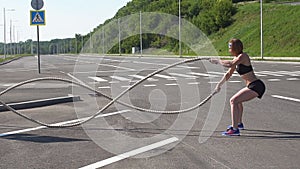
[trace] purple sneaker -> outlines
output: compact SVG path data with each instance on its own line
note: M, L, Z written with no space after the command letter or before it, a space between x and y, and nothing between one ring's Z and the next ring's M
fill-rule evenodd
M238 129L240 130L244 130L245 129L243 123L238 123ZM226 127L228 128L226 129L229 129L233 126L231 125L230 125Z
M231 127L224 132L222 132L222 135L225 136L240 136L240 132L239 129L234 130L233 127Z
M238 123L238 129L240 130L244 130L244 126L243 123Z

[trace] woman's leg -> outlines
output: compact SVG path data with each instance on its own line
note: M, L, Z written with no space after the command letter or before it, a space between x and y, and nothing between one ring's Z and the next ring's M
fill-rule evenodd
M243 88L230 99L231 111L232 122L232 126L235 128L238 128L238 122L240 122L242 114L241 112L242 112L241 108L242 108L241 104L246 101L248 101L258 96L258 94L254 91L250 89L246 88Z
M239 115L238 119L238 123L242 123L243 107L243 105L244 104L240 103L238 105L238 113L239 111L238 115Z

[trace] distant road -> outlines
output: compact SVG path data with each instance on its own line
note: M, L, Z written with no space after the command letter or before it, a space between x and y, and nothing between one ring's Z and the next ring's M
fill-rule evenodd
M300 2L288 2L284 4L296 5L300 5Z

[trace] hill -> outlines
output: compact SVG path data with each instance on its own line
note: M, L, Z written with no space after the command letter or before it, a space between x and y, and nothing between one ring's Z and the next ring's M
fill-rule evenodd
M222 2L223 4L219 6L212 3L212 1L203 0L195 2L197 1L184 0L182 4L182 14L185 20L187 20L196 26L205 33L206 33L220 55L228 55L227 43L230 38L239 38L244 42L245 50L250 56L260 56L260 3L254 1L246 3L236 3L223 9L226 0L217 0L218 3ZM264 56L296 57L300 55L300 30L299 26L300 20L300 5L296 5L284 4L282 0L277 0L276 3L263 3L263 10ZM138 9L142 9L145 12L153 11L164 12L174 15L178 15L178 2L167 0L157 1L137 0L133 0L120 10L113 19L126 15L139 12ZM178 45L177 40L166 38L154 38L151 36L144 35L143 43L149 45L142 48L162 48L169 51L169 52L178 53ZM123 42L123 47L139 46L139 37L137 36ZM183 45L183 54L188 55L193 55L193 53L188 53L189 50ZM216 26L218 19L223 18L223 24ZM163 41L165 46L152 44L161 44L160 40ZM263 2L271 2L267 0ZM296 2L294 0L289 2ZM238 0L234 2L239 2Z
M264 56L279 56L283 57L287 56L289 57L300 56L300 30L299 26L300 20L300 5L292 5L269 3L263 4L263 17L264 51ZM231 37L240 38L244 43L245 47L245 51L252 56L260 56L260 3L249 3L241 5L241 4L237 6L237 13L233 16L234 20L233 24L221 30L208 37L212 40L215 47L219 53L219 55L228 55L228 51L226 43Z

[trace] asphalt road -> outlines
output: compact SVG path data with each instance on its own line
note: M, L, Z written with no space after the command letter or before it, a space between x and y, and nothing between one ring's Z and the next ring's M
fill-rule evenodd
M241 136L233 137L225 137L220 135L230 123L230 114L229 99L235 92L244 87L244 83L236 73L218 94L202 106L188 113L180 114L155 114L140 112L118 104L113 104L95 119L83 125L75 127L62 129L50 129L39 126L20 117L8 111L0 113L0 168L96 168L100 167L107 168L143 169L164 168L193 168L299 168L300 138L300 114L299 110L300 100L300 63L263 62L253 62L256 75L266 83L267 90L262 100L256 99L244 104L244 123L246 129L241 131ZM156 70L172 63L181 61L177 58L148 58L128 57L68 56L42 56L42 67L41 74L37 73L36 57L25 57L0 67L0 91L27 79L46 77L58 77L78 80L111 97L115 98L132 84ZM122 97L121 101L140 107L159 110L181 110L197 104L208 96L215 84L221 77L225 70L206 61L200 61L175 67L167 71L164 71L140 84ZM42 81L22 86L1 96L0 99L9 103L63 96L70 94L80 95L82 101L23 110L21 112L35 119L48 123L64 122L92 115L107 104L110 100L93 92L70 84L53 81Z

